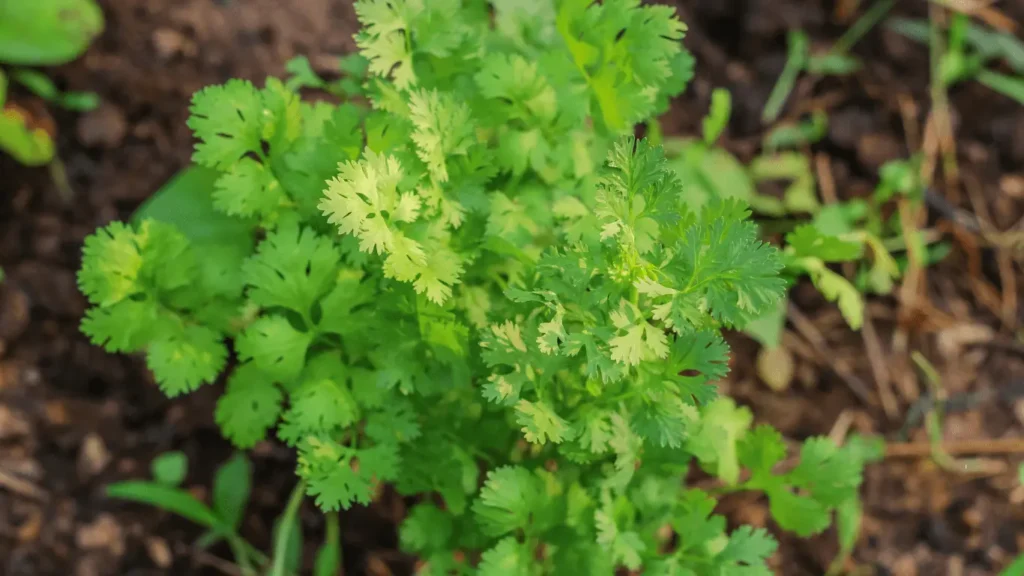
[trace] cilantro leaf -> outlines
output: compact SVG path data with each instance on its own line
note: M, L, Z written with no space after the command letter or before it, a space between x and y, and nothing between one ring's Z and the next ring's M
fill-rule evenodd
M688 439L687 446L700 461L704 465L716 475L731 485L738 481L740 472L737 443L746 433L753 419L751 412L746 407L738 407L733 400L724 397L716 399L702 410L700 429Z
M632 570L640 568L642 561L641 555L645 552L646 546L637 532L620 530L615 520L606 510L598 510L595 514L595 519L597 530L597 541L604 549L609 549L614 560Z
M386 403L377 411L371 413L366 417L365 435L378 442L388 442L400 444L417 439L421 434L421 428L415 409L409 401L403 398L395 398Z
M215 416L216 421L224 435L237 447L243 449L252 448L258 442L264 439L268 430L276 423L280 414L283 400L283 394L273 381L264 374L251 362L237 368L228 380L226 392L218 401Z
M708 383L723 379L729 372L728 346L719 333L710 331L701 331L677 337L672 345L666 367L666 372L677 386L684 400L694 402L699 405L705 405L713 401L718 395L718 388Z
M338 225L341 234L352 234L359 238L361 251L382 254L390 251L394 248L395 236L394 223L402 221L413 222L417 217L419 202L412 193L399 194L398 186L403 177L402 166L396 157L379 155L367 149L363 159L358 162L346 162L339 165L340 173L329 184L319 208L328 218L329 223Z
M81 323L81 329L94 345L103 346L107 352L135 352L146 346L161 329L165 328L165 319L161 317L159 308L153 300L123 300L107 307L96 307L88 309Z
M147 365L153 371L155 379L163 392L170 397L193 391L203 384L212 382L223 369L227 358L227 349L220 334L204 326L190 325L179 330L158 337L149 346L147 354Z
M791 531L802 537L806 537L819 533L827 528L832 520L829 508L810 497L795 494L787 487L780 483L769 487L766 491L769 498L769 509L772 517L783 529Z
M248 81L233 79L222 85L208 87L196 93L192 100L188 125L199 139L193 158L196 163L204 166L226 170L245 155L261 153L263 104L259 91Z
M299 376L305 362L306 352L313 338L313 334L296 330L287 319L281 316L273 315L260 318L251 324L236 340L236 350L241 361L252 360L254 364L275 380L287 383L291 382Z
M498 537L518 529L526 528L530 524L532 516L544 503L543 487L539 478L523 467L506 466L491 471L487 474L487 478L478 498L473 505L473 510L483 532L491 536Z
M863 462L858 459L850 457L836 446L832 440L826 437L817 437L806 440L801 449L800 463L786 476L789 482L808 491L816 500L830 506L834 506L845 500L854 497L862 479Z
M426 164L431 175L438 182L446 182L449 176L446 161L447 156L465 154L472 141L473 131L468 107L451 96L434 90L430 91L421 90L412 93L409 102L410 118L414 128L411 137L417 148L417 153L421 160Z
M335 278L340 256L331 241L318 235L310 229L291 226L283 226L272 232L259 245L256 253L243 264L243 278L249 286L248 295L251 301L263 307L281 307L291 309L306 317L310 314L313 304L330 289L331 283Z
M859 260L863 255L863 246L861 242L848 241L836 236L823 233L813 224L805 224L798 227L792 232L786 235L787 246L797 255L814 257L827 262L838 262Z
M530 576L531 572L530 567L533 561L527 548L513 537L506 537L498 542L495 546L482 554L480 563L478 567L478 576Z
M252 158L244 157L216 180L213 196L214 207L230 216L251 217L265 217L271 215L286 198L284 190L269 168Z
M121 301L139 291L138 277L143 265L142 247L137 243L135 231L129 226L120 222L114 222L86 238L83 249L82 266L78 274L78 285L90 302L99 306L108 306Z
M412 54L406 36L409 32L412 19L422 10L422 3L414 0L358 0L354 5L357 16L364 29L356 37L357 44L368 61L370 73L393 78L397 87L402 89L407 88L416 82L416 77L413 67Z
M759 425L743 438L739 445L739 460L742 465L750 469L756 475L770 474L773 467L784 459L786 454L786 448L781 434L770 426Z
M393 445L385 444L357 450L342 446L336 442L312 435L300 443L298 473L308 482L307 493L315 498L318 506L325 511L348 509L355 503L366 505L371 502L375 482L393 480L397 473L398 455Z
M697 223L686 227L677 247L678 251L669 268L676 278L686 279L680 290L685 293L691 291L702 296L715 318L729 326L744 326L747 321L772 305L782 296L786 285L778 275L782 265L776 249L759 241L756 227L747 218L749 212L736 200L729 199L712 202L705 206Z
M314 377L304 382L290 396L290 407L283 417L283 421L279 429L279 436L286 442L293 444L310 434L328 434L350 425L358 419L358 408L344 381L340 381L336 378Z
M412 508L399 527L399 539L404 549L410 550L421 554L444 549L452 536L454 527L450 516L433 504L429 503L421 503Z
M543 444L549 441L557 444L566 439L571 433L571 429L568 423L556 414L552 408L543 402L532 402L525 400L519 400L515 407L517 423L522 426L522 430L527 441L536 444Z
M777 550L777 542L762 528L755 529L749 526L741 526L730 534L728 543L717 559L722 563L731 567L727 573L745 576L771 576L772 572L764 562Z

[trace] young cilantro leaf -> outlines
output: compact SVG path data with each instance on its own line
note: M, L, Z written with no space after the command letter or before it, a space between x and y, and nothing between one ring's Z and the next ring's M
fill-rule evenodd
M162 391L170 397L193 391L202 385L213 382L223 369L227 358L227 350L220 334L204 326L192 325L156 338L150 345L147 354L147 363Z
M503 535L518 529L524 529L530 524L532 517L545 502L541 480L527 469L520 467L507 466L493 470L487 474L487 478L478 498L473 506L473 511L480 524L480 528L484 533L495 537Z
M335 278L340 257L333 243L308 228L301 228L285 225L272 232L259 246L257 252L243 264L243 278L249 287L247 295L252 302L266 308L280 307L293 310L307 318L315 302L329 290Z
M216 421L224 435L238 448L250 448L266 437L266 433L278 421L284 397L283 393L273 380L252 363L247 363L237 368L228 381L225 394L219 399L215 414Z
M246 154L262 154L263 112L263 101L258 90L248 81L233 79L222 85L207 87L193 97L188 124L199 140L193 158L197 164L226 171Z
M252 360L255 366L277 381L291 383L300 375L305 362L306 353L314 337L312 333L297 330L285 317L275 315L262 317L251 324L236 340L236 351L241 361Z

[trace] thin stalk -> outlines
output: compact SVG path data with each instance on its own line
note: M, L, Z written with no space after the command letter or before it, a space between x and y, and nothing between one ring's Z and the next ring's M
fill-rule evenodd
M840 38L829 51L834 54L842 54L846 53L886 16L895 4L895 0L879 0L858 19Z
M809 42L805 33L798 30L790 31L788 39L788 51L786 64L775 85L769 97L762 114L762 120L763 124L769 124L777 120L791 93L794 89L799 76L806 66L809 49Z
M293 526L297 521L297 513L306 491L306 482L303 480L298 483L293 490L281 519L278 531L275 539L272 566L267 576L286 576L286 569L285 565L287 554L288 544Z
M236 535L231 535L226 539L229 545L235 558L241 572L245 576L256 576L256 572L252 563L248 549L245 544L244 540Z
M340 525L339 514L336 512L329 512L327 516L325 540L329 542L336 543L340 538ZM338 559L339 565L342 563L342 549L339 547Z

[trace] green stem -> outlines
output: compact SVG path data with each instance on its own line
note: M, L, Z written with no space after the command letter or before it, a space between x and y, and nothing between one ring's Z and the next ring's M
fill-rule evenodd
M275 539L273 556L273 564L267 576L286 576L286 561L288 544L293 526L297 521L297 513L306 491L306 483L304 479L298 483L293 490L281 519Z
M763 111L762 120L763 124L769 124L777 120L784 106L795 86L800 74L805 68L809 50L807 36L801 31L795 30L790 32L788 40L789 46L786 64L770 95Z
M241 572L244 576L256 576L256 575L248 549L242 539L236 535L231 535L226 539L238 564Z
M846 53L870 31L875 26L885 17L895 4L895 0L881 0L877 2L856 21L833 46L830 51L833 54L842 54Z
M325 546L331 546L337 548L337 566L343 566L343 549L340 543L340 527L339 514L336 512L329 512L326 516Z

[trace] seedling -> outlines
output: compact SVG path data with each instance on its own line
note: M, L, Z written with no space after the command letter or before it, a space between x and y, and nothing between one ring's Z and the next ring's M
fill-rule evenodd
M304 102L295 89L327 87L300 62L289 80L268 79L262 89L237 79L195 94L189 124L197 138L195 164L130 223L112 223L87 239L78 283L92 304L81 329L110 352L143 353L159 387L172 398L226 377L215 415L223 434L242 450L272 433L298 452L298 486L286 507L272 557L265 563L249 553L250 566L268 566L274 576L286 573L297 510L307 495L327 514L374 501L383 482L418 500L399 530L404 549L421 557L423 573L492 575L611 574L621 568L659 573L765 573L776 543L766 531L745 525L729 532L712 495L682 482L692 463L720 479L720 493L751 489L765 494L777 524L804 537L821 532L856 499L867 455L859 440L840 447L823 437L806 441L794 470L776 470L788 451L778 431L752 426L752 413L718 394L714 383L728 373L728 349L719 329L744 326L782 300L784 254L761 241L741 199L712 198L695 208L660 147L629 135L684 89L693 61L680 44L686 29L670 8L625 1L508 2L360 0L354 5L363 28L356 38L366 67L349 67L343 103ZM192 503L189 516L231 541L239 525ZM728 96L719 96L703 132L705 153L728 119ZM134 495L156 503L149 486Z
M37 123L26 110L6 102L9 82L16 82L51 104L74 110L89 110L98 104L98 98L92 93L61 92L49 78L37 71L19 67L59 65L77 58L103 29L102 13L93 0L38 0L34 1L0 1L0 64L17 67L8 70L0 69L0 148L25 165L35 166L49 164L54 159L54 145L51 134Z
M993 31L972 23L967 15L958 12L952 14L947 34L946 49L940 63L941 80L946 87L966 81L975 80L993 90L1024 104L1024 44L1011 34ZM916 41L928 44L931 24L923 21L892 17L886 24L892 29ZM992 64L1003 61L1013 74L1004 74L993 69Z

